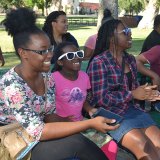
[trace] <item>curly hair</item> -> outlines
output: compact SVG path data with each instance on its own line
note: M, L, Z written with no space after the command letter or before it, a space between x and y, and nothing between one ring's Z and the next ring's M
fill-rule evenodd
M46 32L46 33L49 37L52 45L55 45L56 43L53 36L52 22L56 22L57 18L62 15L65 15L66 17L66 13L63 11L54 11L52 12L48 15L46 19L43 27L42 28L43 31Z
M18 49L18 48L22 47L26 48L30 41L30 36L34 34L45 34L42 30L37 27L35 23L36 23L36 15L34 11L28 8L17 8L19 9L14 10L16 9L11 10L8 14L7 12L6 18L2 21L2 23L5 27L5 28L8 33L9 36L10 34L13 38L13 42L16 53L19 58Z

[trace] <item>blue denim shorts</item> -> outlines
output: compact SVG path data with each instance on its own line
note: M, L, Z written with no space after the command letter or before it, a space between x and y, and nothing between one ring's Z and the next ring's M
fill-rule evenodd
M126 133L127 133L131 130L134 129L143 128L147 128L154 125L155 127L156 125L156 123L155 122L148 113L146 113L140 110L135 108L135 107L130 106L125 114L123 115L124 119L120 124L120 127L114 131L112 131L108 132L113 139L118 143Z

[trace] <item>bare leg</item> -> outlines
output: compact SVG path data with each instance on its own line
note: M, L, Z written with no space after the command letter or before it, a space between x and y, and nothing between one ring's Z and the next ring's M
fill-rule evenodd
M150 139L145 135L144 130L140 129L134 129L130 131L127 134L126 133L122 139L121 144L128 149L135 155L138 160L158 160L160 159L157 153L157 151L154 145ZM147 132L149 132L148 130Z
M152 126L148 128L144 130L144 131L146 135L152 142L156 148L157 152L157 153L159 156L160 158L160 132L159 128L155 126Z

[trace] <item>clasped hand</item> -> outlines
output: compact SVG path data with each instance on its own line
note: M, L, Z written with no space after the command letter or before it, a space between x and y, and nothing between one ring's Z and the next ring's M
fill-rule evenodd
M133 95L134 99L142 100L146 100L153 101L160 100L160 95L158 90L157 89L157 85L150 85L147 84L140 86L134 90L131 91L132 95Z

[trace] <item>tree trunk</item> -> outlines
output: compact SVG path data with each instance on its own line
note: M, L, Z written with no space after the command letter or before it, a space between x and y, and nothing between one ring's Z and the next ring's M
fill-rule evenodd
M58 11L61 10L62 10L62 0L52 0L51 6L50 6L48 10L49 14L50 12L58 10Z
M101 21L103 17L103 12L105 8L107 8L111 11L112 15L114 18L118 18L118 0L100 0L100 7L98 13L98 19L97 26L100 26L101 25Z
M139 24L138 23L138 28L142 29L147 28L153 28L153 24L155 16L159 13L159 9L156 5L157 0L149 0L149 2L147 6L146 7L145 11L143 13L143 17Z

